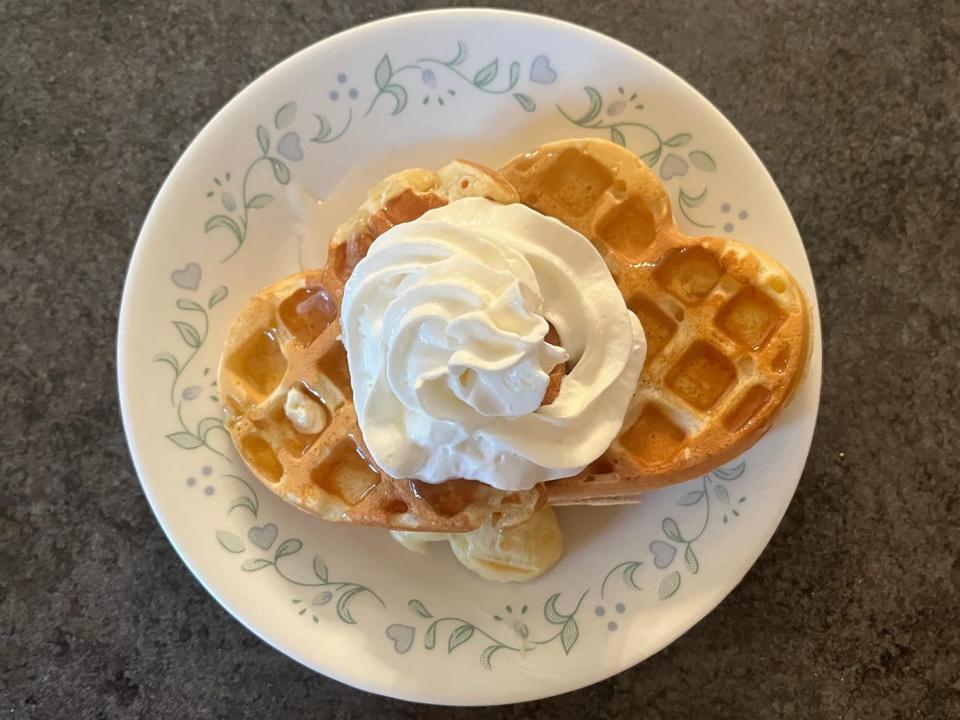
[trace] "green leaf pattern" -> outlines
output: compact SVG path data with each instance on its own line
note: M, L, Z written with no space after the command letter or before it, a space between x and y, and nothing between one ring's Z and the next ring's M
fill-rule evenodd
M509 627L516 636L516 640L506 641L476 624L455 616L434 617L420 600L413 598L408 603L409 610L421 618L431 620L424 633L424 649L430 651L437 647L437 636L441 628L449 628L446 645L448 654L479 636L486 639L487 643L480 653L480 662L482 669L492 670L492 659L495 653L501 650L527 654L557 641L565 654L570 654L577 642L580 630L576 618L587 592L586 590L569 613L563 612L557 605L563 594L555 593L546 600L543 611L545 622L560 627L548 637L538 640L529 640L530 632L526 623L515 618ZM528 608L525 604L520 611L521 615L525 614ZM494 620L503 621L502 616L494 615ZM507 612L512 614L511 605L506 605Z
M384 90L389 84L393 75L392 64L389 55L385 54L376 67L374 75L375 83L380 90Z
M704 172L711 173L717 171L717 164L711 155L704 151L700 150L695 150L688 154L689 161L694 167Z
M270 158L270 161L274 176L278 183L285 185L289 183L291 178L291 174L288 166L281 160L274 158Z
M183 431L167 434L165 437L170 440L179 447L183 449L190 450L198 448L203 446L203 442L196 436L189 432Z
M571 618L563 624L560 637L564 653L568 655L576 643L579 636L579 628L575 620Z
M276 561L283 557L297 553L302 549L303 543L298 539L292 538L284 541L278 548L275 554L275 561Z
M251 209L261 209L269 205L274 200L274 196L266 193L260 193L249 199L246 206Z
M270 151L270 138L268 130L263 125L259 125L256 130L256 135L262 154L265 155Z
M659 600L666 600L673 596L679 588L681 583L681 577L679 571L673 571L664 576L659 586L658 594Z
M256 516L256 509L253 502L250 498L244 496L236 498L229 504L228 514L235 509L242 508L246 509Z
M214 215L208 219L204 227L204 231L208 234L217 229L224 229L232 233L240 245L245 238L245 234L238 224L231 217L223 215Z
M241 538L234 533L224 530L216 530L216 537L221 546L228 551L232 553L241 553L245 551L246 547Z
M185 344L194 349L198 349L202 343L202 339L198 330L192 324L182 321L172 321L178 331Z
M643 562L631 561L633 562L626 563L622 571L623 582L630 590L640 591L642 588L637 584L635 576L638 569L642 566Z
M677 521L671 517L665 517L662 523L662 528L665 535L672 540L679 542L683 542L683 538L680 531Z
M692 138L692 135L688 133L680 133L664 141L663 144L669 147L681 147L689 143Z
M353 115L352 109L348 109L347 119L344 125L340 131L334 134L333 131L333 126L326 116L319 114L313 114L318 123L318 129L316 134L310 141L318 144L328 144L334 142L344 135L351 126Z
M366 589L360 586L355 586L343 592L338 599L336 606L336 611L341 620L345 623L355 625L356 621L351 614L349 605L353 598L360 593L364 592Z
M685 506L695 505L701 500L703 491L698 490L689 492L682 497L677 502L678 505Z
M196 311L203 312L203 308L199 304L192 300L184 298L182 298L176 301L176 307L183 310L192 311Z
M504 645L496 644L486 647L482 652L480 658L481 667L488 671L492 670L492 660L494 653L504 648Z
M211 309L224 300L228 295L228 288L224 286L220 286L214 290L208 301L208 309Z
M277 111L274 118L274 125L278 130L283 129L290 125L293 121L296 115L297 109L297 103L290 101L281 106Z
M427 609L425 605L419 599L411 599L408 603L409 608L419 616L425 618L433 618L432 614Z
M246 572L255 572L274 565L271 561L261 558L245 560L241 565L241 569Z
M450 653L457 647L468 641L473 635L475 627L469 623L463 623L450 634L448 641L448 653Z
M584 88L589 100L589 109L578 119L573 121L575 124L583 126L588 125L599 115L603 107L603 100L601 94L593 87L588 86Z
M524 110L529 113L536 111L536 103L530 96L524 93L517 92L513 94L513 96Z
M741 517L741 513L733 507L728 484L743 476L746 462L741 461L733 465L719 468L701 478L699 489L687 491L675 501L677 506L703 512L702 521L698 529L688 535L684 533L677 519L671 516L665 517L660 525L664 537L682 546L684 567L691 576L700 573L701 561L694 548L695 544L703 537L716 513L712 509L712 498L723 508L727 508L733 518ZM623 584L631 590L639 590L635 575L642 561L626 561L614 566L606 575L601 586L601 598L604 594L607 582L614 573L622 570ZM660 580L657 593L660 600L666 600L675 595L682 583L682 574L678 569L665 574ZM650 550L656 558L657 546L670 545L658 539L650 544ZM728 523L729 517L724 510L722 517L724 524ZM746 496L742 496L736 501L737 506L746 501ZM665 569L672 563L668 562L658 566Z
M473 79L473 83L476 87L481 88L487 85L496 77L498 70L498 60L494 59L491 63L478 70Z
M160 362L169 365L174 370L175 376L179 376L180 372L180 365L178 360L175 356L168 352L159 352L154 357L154 362Z
M324 583L328 581L329 573L327 566L321 556L315 554L313 561L313 570L315 575Z

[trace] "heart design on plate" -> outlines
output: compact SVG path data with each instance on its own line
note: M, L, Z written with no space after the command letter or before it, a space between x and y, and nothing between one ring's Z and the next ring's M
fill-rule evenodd
M663 541L656 540L651 542L649 548L654 557L654 563L657 568L662 569L666 568L672 563L676 553L676 547Z
M661 178L666 181L673 177L685 175L688 171L688 164L684 159L672 153L667 155L662 164L660 170Z
M395 651L400 654L406 653L412 646L415 634L415 628L411 626L402 624L393 624L387 627L386 632L387 638L393 641Z
M171 280L176 286L186 290L196 291L199 286L201 275L201 269L198 263L192 262L186 265L183 269L173 271L171 275Z
M248 537L251 542L258 547L264 550L269 549L277 538L278 532L277 524L269 523L261 527L252 527L248 532Z
M277 153L292 161L300 161L304 156L299 135L294 132L287 132L280 140L277 146Z
M557 78L557 73L550 65L549 58L545 55L539 55L534 58L530 68L529 79L533 82L546 85L554 83Z

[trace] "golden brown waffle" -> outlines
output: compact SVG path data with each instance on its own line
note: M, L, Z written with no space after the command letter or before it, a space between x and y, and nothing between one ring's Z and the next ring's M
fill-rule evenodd
M629 306L640 318L649 344L644 369L621 433L610 449L579 476L545 483L549 505L626 502L644 491L695 477L739 455L761 437L794 394L804 374L811 347L811 314L801 291L792 275L766 255L735 240L717 237L687 237L675 227L668 196L652 171L627 149L600 139L578 139L552 143L510 161L499 171L518 191L522 202L573 227L590 239L602 254Z
M362 207L333 237L326 269L295 274L261 291L241 310L229 329L220 366L218 380L225 411L225 425L244 460L263 483L286 500L325 519L401 529L441 532L465 532L488 522L505 528L524 522L543 504L543 489L506 493L474 481L456 480L437 485L390 478L375 465L363 441L355 414L345 351L340 341L339 308L345 282L374 239L393 225L414 219L429 209L465 196L483 196L502 203L517 202L516 192L492 170L459 160L436 172L409 170L390 176L372 189ZM299 428L284 409L290 398Z

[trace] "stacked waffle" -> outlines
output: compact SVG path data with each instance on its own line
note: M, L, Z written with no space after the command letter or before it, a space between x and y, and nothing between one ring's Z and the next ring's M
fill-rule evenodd
M230 327L218 375L227 429L254 475L281 497L322 518L425 533L470 533L454 540L458 556L474 570L499 579L522 579L539 573L559 557L559 530L546 505L605 504L634 501L642 492L697 476L740 454L760 438L795 393L805 369L811 346L810 310L794 278L771 258L737 241L715 237L687 237L675 227L667 194L651 171L628 150L603 140L581 139L551 143L510 161L499 172L465 161L455 161L439 171L409 170L390 176L372 189L362 207L334 233L325 269L295 274L261 291L243 308ZM579 474L522 491L503 491L472 480L453 479L437 484L389 477L373 460L358 426L345 350L340 342L339 310L345 282L379 234L464 197L484 197L502 204L520 202L581 232L599 250L629 308L640 318L648 342L645 364L620 433L608 450ZM565 367L556 367L543 402L551 403L564 379ZM534 554L530 543L552 550Z

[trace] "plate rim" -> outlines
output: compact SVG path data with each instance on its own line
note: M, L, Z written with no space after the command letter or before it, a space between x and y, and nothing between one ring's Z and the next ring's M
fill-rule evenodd
M807 462L818 419L822 392L822 341L818 294L805 244L782 192L757 152L727 117L693 85L655 58L624 42L591 28L544 14L497 8L439 8L395 14L343 29L307 45L269 67L228 99L197 132L169 170L151 202L137 236L124 277L117 324L116 357L118 397L125 442L141 488L157 523L181 560L196 580L234 620L275 650L311 670L353 688L400 700L442 706L493 706L541 699L576 691L624 672L659 653L685 634L711 612L736 589L769 545L794 497ZM123 357L131 334L130 303L134 290L130 281L145 252L146 243L141 241L151 234L157 222L157 204L171 186L173 180L200 150L197 142L235 104L268 77L295 63L300 57L313 52L318 46L348 35L360 34L411 21L416 22L438 16L519 18L585 35L594 41L615 45L655 65L675 82L685 86L713 111L715 118L746 146L786 209L796 235L800 240L813 291L810 299L813 339L806 375L801 383L816 382L816 395L812 413L813 421L803 449L804 462L799 474L778 508L769 514L756 557L749 562L717 603L702 613L690 613L677 633L640 659L630 661L613 670L605 668L594 674L579 676L562 690L518 693L490 702L459 701L455 703L415 696L399 686L383 685L359 676L350 676L333 668L319 669L316 662L291 648L283 647L265 631L261 632L233 608L228 599L218 592L191 561L187 550L172 534L155 494L144 480L144 461L133 444L131 396L123 391L130 383L131 370Z

